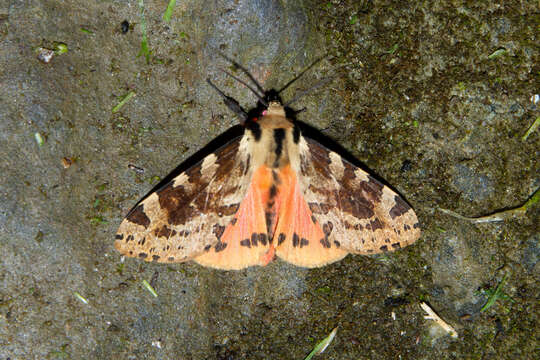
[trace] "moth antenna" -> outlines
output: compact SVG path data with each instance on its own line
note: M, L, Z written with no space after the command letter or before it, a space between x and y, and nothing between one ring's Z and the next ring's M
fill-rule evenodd
M226 74L245 86L255 94L261 103L267 107L268 105L266 101L263 96L258 93L255 89L245 82L244 81L225 70L220 68L220 70L224 72Z
M284 86L279 90L277 91L279 95L282 92L299 79L308 71L317 64L328 56L328 54L317 59L310 65L305 69L298 75L290 81Z
M248 119L248 115L247 113L240 105L236 100L222 92L222 91L207 78L207 83L223 97L223 101L226 106L234 113L241 118L241 122L242 124Z
M231 58L230 58L215 47L211 46L218 54L231 63L237 68L239 69L246 74L250 80L254 83L258 90L260 94L265 94L265 90L262 87L255 79L247 69L241 65ZM260 97L260 95L256 96Z
M285 102L284 107L287 107L309 93L326 84L334 79L334 75L333 77L327 78L321 81L312 87L298 94L292 99L286 103Z

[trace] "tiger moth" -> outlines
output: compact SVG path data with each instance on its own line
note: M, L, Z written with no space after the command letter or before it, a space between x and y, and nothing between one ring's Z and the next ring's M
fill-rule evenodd
M204 266L227 270L237 270L256 265L265 266L277 258L298 266L310 268L323 266L342 259L349 254L373 254L400 249L413 243L420 237L420 227L415 212L399 195L366 172L314 140L303 135L298 123L286 115L286 108L274 93L262 100L263 108L258 116L245 116L243 123L243 135L234 139L180 174L138 203L123 220L116 235L115 248L123 255L161 263L182 262L192 260ZM223 95L230 108L239 107L228 97Z

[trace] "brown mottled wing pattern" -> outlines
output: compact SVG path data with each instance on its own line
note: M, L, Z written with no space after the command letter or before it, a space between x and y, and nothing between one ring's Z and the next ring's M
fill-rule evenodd
M231 221L246 193L249 183L251 169L249 164L248 139L244 136L233 141L206 157L199 163L179 175L166 185L146 198L130 212L120 225L116 238L115 247L121 254L132 257L138 257L147 261L168 262L180 262L189 260L219 245L225 228Z
M340 247L353 253L371 254L395 250L414 243L420 237L420 227L414 210L398 195L365 172L341 158L338 154L327 149L312 139L301 137L299 144L300 162L300 180L306 202L314 216L324 229L325 239L320 240L327 247Z

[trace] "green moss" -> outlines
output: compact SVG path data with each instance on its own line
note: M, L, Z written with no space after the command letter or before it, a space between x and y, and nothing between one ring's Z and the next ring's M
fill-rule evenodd
M480 311L484 312L493 306L496 302L500 300L504 300L514 302L514 300L506 294L503 290L503 285L508 276L506 273L503 278L499 284L494 288L490 288L485 290L481 290L480 293L489 297L487 301ZM505 307L505 311L509 311Z

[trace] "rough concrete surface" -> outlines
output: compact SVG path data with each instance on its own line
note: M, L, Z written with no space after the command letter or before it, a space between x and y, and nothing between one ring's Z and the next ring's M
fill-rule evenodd
M540 130L521 139L540 113L534 95L540 93L539 7L537 1L277 1L273 0L177 1L170 23L162 19L168 1L1 0L0 11L0 359L302 359L336 326L338 335L319 359L540 359L539 278L539 203L529 208L525 214L502 222L477 224L442 213L437 208L449 209L466 216L481 216L522 205L540 186ZM302 269L277 261L266 267L234 272L215 271L190 263L165 266L121 258L112 247L116 230L124 214L164 176L238 121L205 81L207 76L247 108L257 101L247 89L222 73L220 67L243 75L217 54L217 48L243 65L267 88L280 88L321 56L328 55L282 94L286 100L326 79L333 79L293 105L306 110L297 116L340 145L409 200L421 220L423 235L414 246L381 257L349 256L342 261L320 269ZM419 303L425 301L460 334L454 339L425 317ZM44 63L37 59L37 48L57 49L61 42L69 50ZM143 30L142 3L150 56L139 56ZM115 113L111 111L130 90L137 94ZM499 284L499 298L484 311L480 311ZM151 282L159 297L154 297L142 285L143 279ZM129 21L123 34L121 22Z

